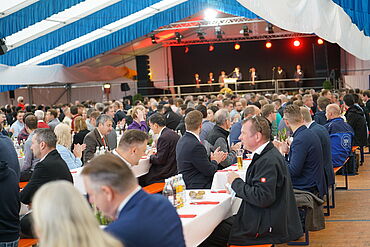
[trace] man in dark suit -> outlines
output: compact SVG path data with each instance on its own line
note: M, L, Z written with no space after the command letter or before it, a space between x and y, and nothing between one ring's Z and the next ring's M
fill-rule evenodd
M253 158L251 164L248 168L244 181L236 172L228 172L226 188L233 194L242 199L242 202L237 214L221 222L207 240L202 243L200 247L213 246L227 246L227 244L240 246L282 243L298 239L302 234L302 228L300 222L290 177L283 157L270 141L270 130L269 125L266 119L258 116L248 118L243 121L242 130L240 138L245 149L252 152Z
M61 157L56 149L57 137L51 129L36 129L32 138L32 144L31 148L36 158L40 159L39 163L37 163L30 179L27 185L20 193L20 199L23 204L31 204L32 198L38 189L43 185L51 181L58 180L66 180L73 183L73 179L66 163ZM21 231L24 236L29 237L33 237L31 221L31 214L28 214L21 219Z
M365 90L363 93L363 101L365 104L366 109L367 107L368 112L370 112L370 90Z
M176 156L178 172L182 174L187 188L194 189L211 188L213 177L218 168L218 165L227 158L227 154L217 149L211 155L210 160L207 154L205 147L201 144L199 137L203 116L201 112L197 110L195 110L188 113L185 118L186 133L179 140L176 147Z
M16 151L14 147L14 145L12 141L9 137L4 135L0 133L0 161L3 161L7 163L7 166L15 172L18 179L19 179L20 175L20 169L17 152Z
M179 139L180 138L178 134L165 126L165 119L161 113L156 113L151 115L148 121L151 129L153 130L154 134L158 134L159 136L156 147L158 152L155 154L150 153L150 163L152 164L148 174L144 175L144 186L156 182L164 182L165 179L177 174L176 155L176 146Z
M86 144L86 147L83 158L84 162L85 163L91 159L93 158L97 148L103 147L109 150L111 145L109 145L109 141L107 136L113 129L112 124L113 126L113 120L110 116L103 114L97 118L96 123L97 127L95 129L85 136L84 140L84 144ZM110 140L113 141L115 140Z
M181 116L172 111L172 109L169 104L165 104L163 108L163 114L165 119L166 127L171 128L169 129L175 130L178 125L179 124L181 120Z
M128 165L117 156L110 154L106 154L97 157L90 161L90 164L83 169L82 174L86 190L89 196L90 202L94 204L106 215L115 220L104 229L117 238L123 243L125 247L157 247L168 246L185 247L182 225L176 210L166 198L161 195L150 195L142 190Z
M310 113L308 109L304 107L301 107L301 111L305 125L315 134L319 137L323 153L323 163L326 181L328 187L335 183L332 159L331 143L329 133L327 129L322 125L319 124L312 120Z
M295 189L307 191L322 197L326 192L326 184L323 163L323 153L320 140L314 133L313 131L307 128L304 124L302 115L298 106L292 104L287 106L284 111L284 117L283 119L288 127L293 131L293 141L289 147L287 143L284 142L280 143L280 151L283 153L288 153L288 158L287 162L293 185Z
M293 87L299 87L299 88L303 86L303 82L302 78L304 77L304 73L302 69L301 70L301 65L297 65L296 68L296 70L294 74L294 82L292 86Z

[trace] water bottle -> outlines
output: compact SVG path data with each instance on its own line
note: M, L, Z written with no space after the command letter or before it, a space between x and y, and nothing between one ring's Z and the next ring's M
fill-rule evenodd
M183 175L181 174L178 175L179 179L179 186L181 186L182 193L180 194L182 194L181 198L182 200L182 204L184 205L186 201L186 185L183 179Z
M176 205L174 203L174 196L173 189L170 182L170 179L165 179L165 185L164 189L162 193L170 202L172 205Z

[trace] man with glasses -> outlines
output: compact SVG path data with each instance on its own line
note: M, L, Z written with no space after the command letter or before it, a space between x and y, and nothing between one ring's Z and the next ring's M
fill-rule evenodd
M270 141L270 129L266 119L259 116L253 116L243 121L240 139L242 141L244 149L252 152L252 162L247 171L245 178L240 178L238 174L234 172L229 172L227 176L228 183L226 187L232 193L243 200L237 214L225 220L218 225L208 239L206 239L200 246L227 246L227 244L241 246L250 245L273 244L284 243L289 241L298 239L302 234L302 229L296 204L290 177L283 157Z

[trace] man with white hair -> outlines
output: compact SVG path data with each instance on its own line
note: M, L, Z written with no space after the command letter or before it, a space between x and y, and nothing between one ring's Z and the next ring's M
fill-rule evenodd
M19 96L17 99L18 105L16 106L21 107L22 110L25 110L24 99L22 96Z
M41 110L36 110L35 113L34 113L37 118L38 121L37 128L50 128L50 126L44 122L44 112Z

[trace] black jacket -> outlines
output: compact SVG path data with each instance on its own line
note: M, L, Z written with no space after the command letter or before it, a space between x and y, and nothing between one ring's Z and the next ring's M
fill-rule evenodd
M86 129L87 130L83 130L77 133L73 136L73 142L71 148L72 152L74 149L74 144L83 144L84 139L85 137L90 131Z
M73 183L73 179L67 165L63 159L62 159L57 150L54 150L47 154L44 160L36 164L34 171L30 180L26 187L20 192L21 202L25 204L31 203L33 197L36 192L42 185L55 180L65 180L69 181Z
M314 116L314 120L317 124L324 125L327 123L326 112L324 111L317 111Z
M211 188L213 177L216 171L217 171L218 165L216 161L210 161L205 148L193 134L185 131L185 133L178 142L176 148L176 156L178 172L182 174L187 188L192 189L207 189Z
M180 123L181 119L181 118L178 114L174 113L170 107L169 107L167 111L164 114L166 126L167 127L173 130L175 130L179 123Z
M19 180L20 174L20 167L18 159L18 156L13 144L12 140L8 137L0 133L0 161L4 161L7 163L8 167L14 170Z
M145 183L150 184L154 182L164 182L164 179L168 178L177 174L176 151L176 146L178 141L180 137L177 133L170 129L165 127L162 132L157 142L157 154L150 156L150 163L152 164L149 171L145 176Z
M229 244L234 245L268 244L283 243L298 239L302 234L302 229L293 191L291 180L286 166L283 157L270 141L260 155L255 154L246 174L245 182L239 178L234 180L232 184L232 189L236 192L236 196L242 199L242 203L237 213L230 233Z
M19 213L20 209L19 188L18 184L19 182L19 178L13 170L9 168L6 162L0 160L0 242L11 242L17 240L19 237Z
M236 152L230 150L229 143L227 139L229 135L229 131L228 131L217 125L215 125L207 135L207 136L203 143L207 151L207 154L210 155L210 153L215 151L219 147L221 152L222 151L228 153L228 155L226 159L220 163L220 168L222 169L229 166L236 161Z
M351 105L353 106L350 106L345 115L346 118L348 123L353 129L355 134L354 137L353 146L366 146L367 144L367 130L366 123L367 125L364 115L364 113L361 108L360 108L355 105Z

